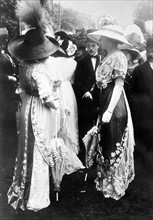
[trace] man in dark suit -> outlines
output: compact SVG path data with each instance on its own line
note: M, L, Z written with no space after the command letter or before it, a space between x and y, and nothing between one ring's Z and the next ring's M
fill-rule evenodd
M153 37L149 37L147 41L146 47L147 55L147 61L134 68L133 76L131 82L131 97L132 102L131 111L133 119L134 126L135 132L135 137L139 140L144 144L143 146L145 151L150 151L150 149L153 153Z
M98 53L98 48L99 48L98 44L94 42L87 38L87 53L83 58L78 61L75 73L74 84L74 89L76 96L78 107L78 118L79 126L80 148L80 160L81 158L83 163L84 161L84 155L85 151L84 146L82 142L82 139L89 129L95 124L97 116L98 111L97 111L99 99L99 90L96 85L96 79L95 75L96 69L100 62L100 57ZM88 33L93 31L95 30L89 30Z

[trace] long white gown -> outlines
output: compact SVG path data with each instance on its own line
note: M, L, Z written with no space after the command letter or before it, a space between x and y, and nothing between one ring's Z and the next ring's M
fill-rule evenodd
M12 205L15 209L20 208L24 210L27 209L37 211L47 207L50 205L49 188L49 183L50 179L49 174L49 167L54 168L55 165L59 158L64 160L65 166L59 167L60 175L69 174L76 171L81 168L84 168L81 162L77 156L79 150L78 139L77 110L76 100L70 81L75 69L76 65L74 60L66 58L58 58L50 57L41 63L33 64L21 63L20 80L21 86L23 93L21 94L22 102L19 124L19 135L18 152L16 160L13 182L8 191L8 203ZM58 96L60 100L60 105L57 111L57 138L61 141L61 154L59 155L55 146L56 120L55 121L56 110L46 106L43 100L48 96L53 97ZM39 92L35 92L36 89Z

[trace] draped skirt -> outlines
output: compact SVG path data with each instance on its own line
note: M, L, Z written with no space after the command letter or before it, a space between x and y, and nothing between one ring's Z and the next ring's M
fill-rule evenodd
M135 175L134 170L134 146L135 144L134 139L133 126L129 106L124 91L123 91L115 108L113 112L112 117L109 123L103 124L100 129L100 146L99 153L97 157L98 163L98 175L96 181L95 179L97 191L103 191L104 197L108 198L110 197L116 200L120 199L124 195L129 183L133 180ZM110 102L113 91L114 85L115 84L109 83L106 89L101 90L100 103L100 115L101 117L106 110Z

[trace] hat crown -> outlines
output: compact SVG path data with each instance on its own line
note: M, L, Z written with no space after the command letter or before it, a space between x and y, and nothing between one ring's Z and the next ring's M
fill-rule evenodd
M87 34L92 33L98 30L96 29L87 29Z
M36 46L42 44L45 40L45 36L41 30L35 29L33 29L29 31L25 34L24 40L24 44L26 44L30 46L32 45Z
M119 25L115 24L111 25L113 24L108 24L110 25L106 25L101 28L101 30L104 30L119 34L123 36L124 36L124 31L123 30Z

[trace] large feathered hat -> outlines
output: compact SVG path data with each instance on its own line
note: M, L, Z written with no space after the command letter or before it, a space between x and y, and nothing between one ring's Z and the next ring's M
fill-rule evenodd
M124 35L123 29L119 26L117 21L116 18L114 18L110 16L104 16L99 19L99 30L96 31L88 34L87 36L92 40L98 43L100 43L100 40L101 36L104 36L111 39L115 40L120 43L122 44L124 43L129 44Z
M17 2L16 12L17 18L18 16L19 21L25 23L28 28L28 30L25 34L14 38L9 42L8 46L8 50L11 55L19 60L32 60L41 59L49 56L56 52L59 48L59 47L55 42L51 42L45 35L43 26L45 17L45 12L43 7L40 2L41 1L31 1L23 0Z

